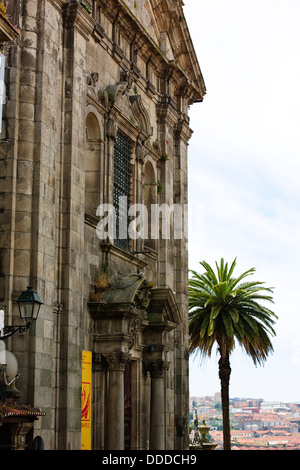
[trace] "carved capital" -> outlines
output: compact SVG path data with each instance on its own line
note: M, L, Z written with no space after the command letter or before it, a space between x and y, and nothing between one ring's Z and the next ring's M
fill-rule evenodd
M62 7L64 21L67 28L73 27L78 14L79 9L79 5L77 2L71 1L63 4L63 9Z
M105 359L101 353L93 353L93 370L98 372L102 372L106 370L107 368L107 363Z
M149 372L152 379L153 378L162 378L167 370L169 370L170 363L166 361L160 360L158 360L160 359L152 361L146 362L143 363L145 373Z
M124 371L127 363L130 363L131 359L131 354L127 353L119 352L121 353L115 352L111 353L102 355L104 356L108 366L108 370L118 371Z

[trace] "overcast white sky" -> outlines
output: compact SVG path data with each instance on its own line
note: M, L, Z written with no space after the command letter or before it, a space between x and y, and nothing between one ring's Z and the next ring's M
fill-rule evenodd
M263 367L255 367L249 359L237 349L231 356L232 372L230 387L230 396L261 398L265 400L300 401L300 205L300 26L300 0L185 0L184 12L207 89L203 103L193 105L190 110L191 126L194 132L189 149L189 198L190 216L189 269L202 270L198 262L204 259L212 264L222 257L230 263L237 256L236 275L252 267L256 268L255 279L275 288L273 309L279 317L275 327L278 335L273 339L274 352ZM198 359L190 359L190 394L198 396L210 395L220 390L217 365L218 356L199 365Z

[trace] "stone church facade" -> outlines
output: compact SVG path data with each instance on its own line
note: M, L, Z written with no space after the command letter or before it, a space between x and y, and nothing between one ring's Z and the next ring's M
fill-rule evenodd
M6 15L20 34L12 43L4 43L6 102L3 108L0 159L0 303L6 306L7 322L17 322L16 297L30 284L44 301L39 316L27 334L11 336L6 345L18 359L20 377L16 383L24 402L40 408L44 414L35 424L28 441L38 435L42 437L46 449L80 449L82 430L82 351L91 351L92 362L91 399L91 449L186 449L188 445L188 384L187 243L185 230L177 237L174 210L170 215L170 231L163 237L161 225L153 238L150 234L151 208L163 205L184 208L187 204L187 150L192 131L189 126L188 107L204 98L205 86L184 16L182 0L86 0L82 2L74 0L6 0ZM135 204L147 209L148 232L132 237L126 229L131 222L130 211ZM107 221L104 236L99 222ZM111 207L115 209L112 220L107 215ZM114 230L108 231L110 219Z

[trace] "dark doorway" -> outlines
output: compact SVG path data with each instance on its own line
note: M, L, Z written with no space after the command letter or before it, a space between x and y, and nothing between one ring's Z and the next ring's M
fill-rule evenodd
M8 424L3 423L0 427L0 450L11 450L11 442L9 426Z

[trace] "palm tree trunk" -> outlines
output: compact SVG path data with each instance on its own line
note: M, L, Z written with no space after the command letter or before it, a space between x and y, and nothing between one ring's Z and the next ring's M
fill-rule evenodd
M225 357L221 357L219 361L219 376L221 384L221 396L222 404L223 426L223 450L231 450L230 426L229 411L229 385L231 370L229 358L229 355L226 351Z

